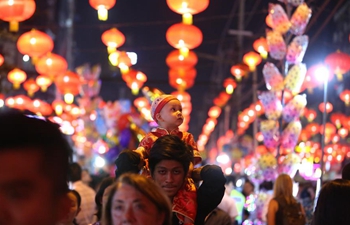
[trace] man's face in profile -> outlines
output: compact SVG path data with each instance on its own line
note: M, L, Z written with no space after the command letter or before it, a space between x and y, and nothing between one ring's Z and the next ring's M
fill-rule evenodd
M9 149L0 151L0 224L13 225L54 225L68 210L69 205L66 200L66 195L59 196L54 186L53 178L50 178L43 169L42 162L42 156L34 149Z

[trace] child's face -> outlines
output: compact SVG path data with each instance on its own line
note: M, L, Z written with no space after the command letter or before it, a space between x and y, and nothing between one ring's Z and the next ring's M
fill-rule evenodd
M181 104L179 100L174 99L174 100L169 101L162 109L159 114L159 117L157 118L159 125L167 129L174 129L181 125L182 124L184 119L182 113L182 108Z

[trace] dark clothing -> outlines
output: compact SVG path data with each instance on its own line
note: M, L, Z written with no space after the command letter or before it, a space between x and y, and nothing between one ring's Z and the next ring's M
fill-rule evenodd
M281 197L277 197L273 199L276 200L278 204L278 209L275 216L275 224L278 225L282 225L283 223L283 207L282 209L280 202L285 203L282 205L286 205L287 203L285 199L286 198Z
M197 214L195 222L195 225L204 225L204 221L207 215L214 210L221 201L225 191L225 184L226 180L223 173L222 174L222 170L219 166L213 165L205 165L202 169L200 173L201 179L202 179L202 183L197 190ZM173 215L173 225L178 225L179 221L177 217Z
M222 210L218 208L217 208L213 210L207 218L205 222L205 225L232 225L231 223L231 219L229 215L229 214Z

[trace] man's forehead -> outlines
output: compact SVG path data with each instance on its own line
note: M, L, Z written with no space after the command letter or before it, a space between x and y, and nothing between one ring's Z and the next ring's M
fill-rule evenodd
M182 164L178 161L174 160L162 160L155 166L158 168L162 167L163 168L174 168L181 167L182 169Z

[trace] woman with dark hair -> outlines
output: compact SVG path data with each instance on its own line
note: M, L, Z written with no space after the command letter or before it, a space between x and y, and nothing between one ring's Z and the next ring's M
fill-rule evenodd
M70 203L70 209L66 216L60 221L56 224L59 225L78 225L75 219L75 218L78 214L80 212L81 198L80 194L75 190L69 190L67 194L67 195L71 202Z
M107 188L112 185L115 180L115 178L113 177L106 177L108 178L104 178L101 183L95 197L95 201L97 208L96 216L97 218L97 222L94 223L94 225L98 225L102 224L100 222L102 216L103 206L106 200L104 200L107 193L105 193Z
M321 189L317 202L312 223L314 225L349 225L350 223L349 203L350 201L350 181L343 179L335 179L335 180L327 182Z
M136 224L141 225L171 225L171 205L169 200L160 187L150 179L142 175L131 173L127 173L120 176L115 184L110 188L108 198L103 212L102 225Z

